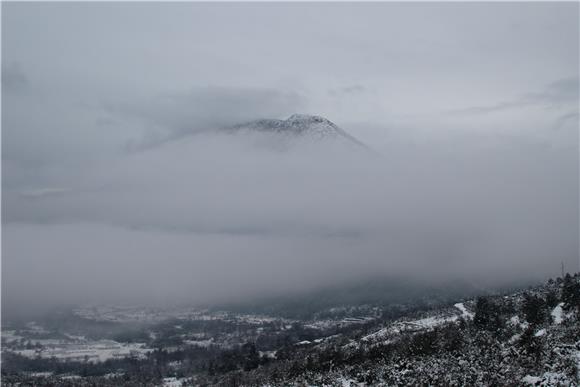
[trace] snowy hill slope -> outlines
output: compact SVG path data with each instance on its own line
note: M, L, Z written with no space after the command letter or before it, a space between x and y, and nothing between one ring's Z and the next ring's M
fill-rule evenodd
M407 385L482 386L506 386L525 385L548 386L578 386L580 381L580 274L550 281L543 285L507 294L483 297L389 321L366 330L360 329L293 347L292 351L279 350L279 361L266 368L259 368L244 375L240 380L250 385L256 380L268 381L268 385L397 386Z
M299 114L295 114L284 120L274 119L262 119L236 125L223 129L225 131L231 133L256 132L261 133L274 134L285 137L287 139L306 139L314 141L339 141L360 147L365 149L369 149L369 147L345 131L329 120L320 116Z
M480 293L448 292L448 297L438 298L435 292L428 292L427 300L411 298L406 301L385 297L388 292L370 292L375 296L382 294L385 304L352 302L344 294L338 293L344 305L315 303L315 313L301 313L304 307L289 312L294 318L281 318L280 313L268 316L260 306L253 312L181 308L164 311L137 307L95 307L59 313L26 323L14 321L2 331L2 385L117 386L167 385L196 386L447 386L578 386L580 379L580 273L523 289ZM324 292L308 298L311 302L323 296ZM352 300L373 300L359 295Z

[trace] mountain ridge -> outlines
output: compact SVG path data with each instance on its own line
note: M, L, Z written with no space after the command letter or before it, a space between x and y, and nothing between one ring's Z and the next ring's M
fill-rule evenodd
M350 134L328 119L318 115L300 114L294 113L286 119L272 119L264 118L233 125L223 129L231 133L246 131L250 131L266 133L271 133L295 137L308 137L316 141L327 140L331 139L336 140L344 140L351 143L370 151L370 147Z

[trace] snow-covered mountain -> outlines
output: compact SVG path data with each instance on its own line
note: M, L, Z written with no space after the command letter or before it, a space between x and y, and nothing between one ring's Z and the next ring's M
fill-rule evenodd
M308 139L316 141L340 141L360 147L368 149L369 147L345 131L329 120L321 116L298 114L294 114L285 120L275 119L261 119L231 126L224 129L228 133L257 132L278 135L288 139Z

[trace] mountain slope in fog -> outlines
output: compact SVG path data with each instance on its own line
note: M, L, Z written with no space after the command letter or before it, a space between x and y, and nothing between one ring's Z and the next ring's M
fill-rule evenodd
M323 117L314 115L294 114L285 120L275 119L261 119L231 126L222 130L231 133L255 132L267 134L276 134L291 139L303 138L318 141L326 141L330 140L342 142L357 146L362 148L369 149L367 145L345 131L329 120Z

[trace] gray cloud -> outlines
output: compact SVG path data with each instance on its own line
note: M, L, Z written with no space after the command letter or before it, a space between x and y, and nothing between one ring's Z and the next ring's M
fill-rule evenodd
M17 93L23 91L28 87L29 81L22 69L19 63L13 62L2 66L2 93Z
M459 114L485 114L513 109L535 106L549 108L553 108L565 106L577 106L579 99L579 79L574 77L557 80L545 86L544 89L538 92L532 92L526 93L517 98L510 100L497 103L492 105L482 106L476 106L452 111L452 113Z
M66 193L69 191L65 188L61 188L48 187L23 191L19 194L23 197L32 199L41 198L49 196L61 195Z
M102 273L100 278L112 287L93 291L110 300L122 295L152 299L158 296L159 288L148 288L153 281L162 289L161 294L177 299L186 294L204 294L203 300L223 299L231 293L250 295L265 291L275 292L334 283L348 274L353 278L377 273L409 275L422 267L429 267L430 276L451 276L528 275L559 270L554 257L573 266L577 235L577 167L573 162L576 151L540 147L520 141L509 144L494 136L455 136L442 138L439 144L428 141L412 145L402 133L394 146L399 153L385 154L379 159L321 143L284 152L255 147L261 136L198 135L104 164L89 174L65 195L38 195L33 199L6 195L5 223L7 251L22 258L7 265L8 270L22 274L34 258L24 243L26 233L33 232L39 249L54 259L51 270L71 272L75 266L81 268L76 251L87 249L81 262L100 273L96 266L116 266L114 273ZM77 279L61 280L62 294L69 294ZM100 251L98 262L92 262L88 251ZM34 282L48 284L53 278L40 276ZM62 245L67 238L80 238L80 242ZM9 280L20 293L28 291ZM87 289L72 294L94 295ZM235 277L220 273L227 268ZM45 240L40 223L48 232ZM144 265L147 269L131 271Z
M119 115L139 120L144 126L158 130L148 134L145 138L131 142L127 145L129 149L137 149L148 148L169 141L179 139L185 136L261 118L280 117L289 115L305 107L305 98L294 92L287 92L271 89L248 88L205 87L192 89L185 93L172 93L135 101L127 101L116 103L107 103L104 108L113 115Z
M531 93L523 98L532 102L552 106L561 104L578 103L579 97L579 78L575 77L571 77L558 80L549 84L542 92L536 93Z
M560 129L570 121L573 125L574 123L577 128L580 115L578 111L574 112L571 112L564 114L557 118L556 123L554 126L555 131Z
M203 301L303 289L374 274L508 278L557 274L563 259L570 268L578 266L578 49L578 3L166 3L5 3L2 10L3 89L2 102L2 281L4 300L24 305L95 299L119 301L123 299L162 300L191 297ZM372 157L326 143L273 148L281 139L266 135L212 135L212 129L258 118L284 118L295 112L325 116L378 152ZM468 114L440 114L461 106L472 106Z
M329 94L336 96L338 96L342 94L354 94L363 93L367 91L366 87L362 85L358 85L353 85L345 86L338 88L329 90Z

